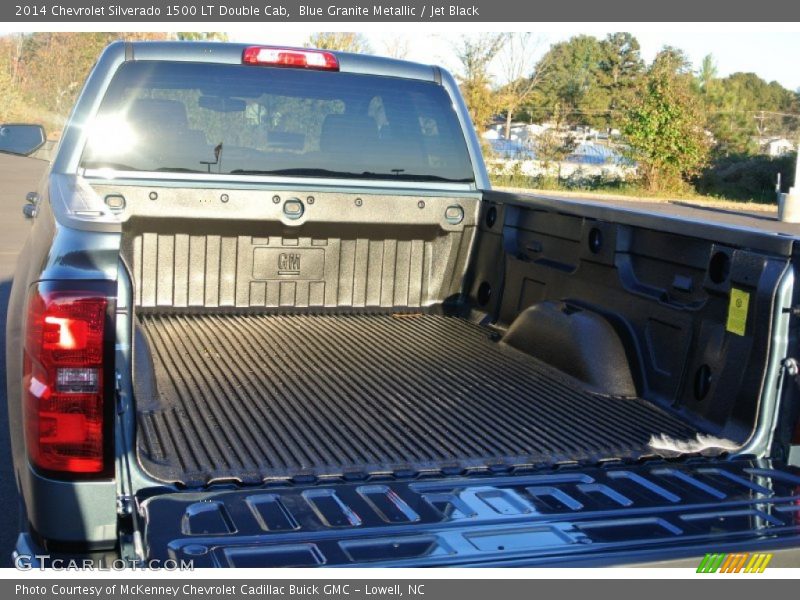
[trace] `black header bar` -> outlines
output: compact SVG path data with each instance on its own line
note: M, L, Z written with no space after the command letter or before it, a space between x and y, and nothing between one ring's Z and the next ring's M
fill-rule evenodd
M473 0L469 2L429 0L221 0L32 0L25 2L0 3L0 20L9 23L111 22L126 23L162 22L167 23L261 22L266 23L301 22L556 22L758 22L784 22L800 21L800 3L783 0L762 0L756 3L749 0L648 0L571 0L567 2L555 2L547 0Z

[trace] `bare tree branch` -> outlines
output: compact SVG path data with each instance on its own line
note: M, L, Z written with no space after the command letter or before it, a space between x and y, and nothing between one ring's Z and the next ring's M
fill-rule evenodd
M475 36L462 36L454 47L454 52L460 63L460 69L456 74L466 103L475 127L479 129L485 126L496 109L496 101L491 88L492 79L489 70L490 66L496 58L506 42L508 34L486 34Z
M410 39L405 35L398 34L398 35L387 36L383 41L384 50L386 55L392 58L401 59L406 59L410 51Z
M512 120L514 112L530 98L546 70L543 65L537 65L535 57L542 42L540 38L529 32L510 33L503 50L500 54L500 62L502 73L502 79L499 97L500 108L505 112L506 119L505 128L505 137L509 140Z
M369 43L363 34L355 32L317 32L310 35L304 46L328 50L337 50L346 52L365 53L372 52Z

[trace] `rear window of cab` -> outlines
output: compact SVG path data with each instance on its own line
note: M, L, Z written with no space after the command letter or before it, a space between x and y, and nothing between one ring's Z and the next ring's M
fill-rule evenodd
M81 162L83 168L216 174L393 179L416 181L467 182L475 180L467 146L452 102L444 87L434 82L371 75L279 67L152 61L131 61L123 64L114 76L96 117L89 125L88 139Z

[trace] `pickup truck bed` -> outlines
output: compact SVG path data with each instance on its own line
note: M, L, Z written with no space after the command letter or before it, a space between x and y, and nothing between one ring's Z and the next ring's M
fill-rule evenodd
M276 49L234 45L113 45L100 60L65 130L12 291L8 324L9 413L15 468L31 528L17 546L22 554L88 547L133 560L197 557L196 566L519 564L611 564L797 546L798 471L785 463L796 453L797 239L783 226L757 216L710 219L711 212L490 191L477 140L453 78L439 68L341 54L340 72L262 65ZM714 448L685 443L701 433L721 439ZM294 59L335 60L312 51L287 51ZM652 436L673 438L660 449L649 447Z
M647 454L650 435L663 433L678 439L691 439L698 430L646 400L603 395L499 340L498 333L460 318L425 312L309 314L186 314L142 312L138 321L153 360L137 360L137 398L140 415L139 455L145 469L157 479L195 485L226 479L255 484L265 479L358 474L435 472L456 473L472 468L596 460L610 456L635 459ZM152 368L155 378L141 371Z

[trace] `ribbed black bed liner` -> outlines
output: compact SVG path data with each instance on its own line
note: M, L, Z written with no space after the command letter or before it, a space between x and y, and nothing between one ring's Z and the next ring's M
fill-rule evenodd
M222 314L216 315L140 314L139 323L152 355L152 366L137 364L137 379L148 380L146 371L153 367L157 389L136 383L139 418L138 451L144 469L158 479L196 485L229 478L251 484L273 478L351 474L412 473L424 470L455 471L488 465L548 464L565 460L591 461L612 458L634 458L646 453L650 435L662 433L681 439L693 438L697 430L644 400L608 397L592 393L533 358L492 339L490 331L462 319L432 314Z

